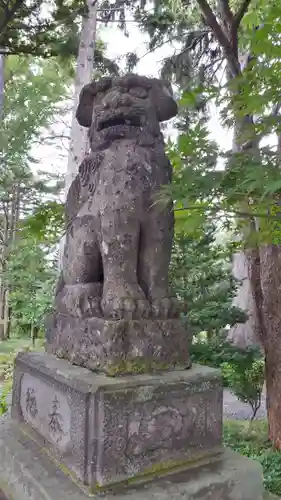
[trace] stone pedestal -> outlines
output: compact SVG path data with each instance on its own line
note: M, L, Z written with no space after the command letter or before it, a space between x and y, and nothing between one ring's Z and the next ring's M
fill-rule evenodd
M221 451L222 437L222 388L219 372L210 368L195 366L192 369L155 375L140 375L112 378L99 374L95 374L83 368L73 366L64 360L59 360L50 355L42 353L21 353L18 357L16 363L12 408L12 417L18 421L26 424L40 444L44 445L54 457L60 456L60 461L84 484L89 486L90 491L109 485L139 478L149 477L159 471L169 471Z
M57 313L48 328L46 348L49 353L68 360L74 364L80 366L112 376L133 373L156 373L170 370L185 369L190 367L191 363L189 355L189 349L192 339L191 331L187 330L180 318L162 319L149 318L143 319L132 319L110 320L100 317L84 317L80 315L75 315ZM73 308L74 314L77 309Z
M145 484L116 487L112 490L91 495L91 498L107 500L268 500L272 497L265 496L262 484L262 473L260 464L243 457L236 453L227 450L214 460L203 461L192 464L183 471L163 477L156 473L152 481ZM26 434L14 422L9 421L0 423L0 448L1 452L0 469L0 487L4 492L9 500L89 500L89 493L81 483L75 480L61 464L59 460L56 460Z
M150 375L139 375L111 378L71 364L45 353L20 353L16 359L12 406L12 417L0 426L0 487L10 500L85 500L90 496L102 495L105 500L204 500L263 500L262 478L260 465L222 448L222 389L220 373L216 370L197 366L187 370Z

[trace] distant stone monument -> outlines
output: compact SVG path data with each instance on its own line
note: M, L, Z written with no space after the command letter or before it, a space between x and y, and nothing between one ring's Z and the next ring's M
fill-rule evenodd
M222 448L222 381L219 371L207 367L191 366L189 355L191 335L183 326L179 315L183 306L171 295L168 285L168 271L173 235L173 206L158 201L162 185L168 190L172 175L171 167L165 153L159 123L176 115L177 109L170 86L162 81L133 75L117 78L105 78L85 86L81 93L77 114L78 123L88 128L92 153L83 162L69 190L66 205L67 231L62 271L55 298L55 311L48 329L45 353L20 353L15 364L12 409L12 419L0 427L0 487L15 500L84 500L90 495L102 494L105 500L242 500L263 500L263 491L260 465Z

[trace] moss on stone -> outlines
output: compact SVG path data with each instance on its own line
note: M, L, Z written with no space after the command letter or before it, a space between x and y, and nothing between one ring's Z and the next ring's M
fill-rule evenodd
M113 489L117 489L120 487L132 486L136 484L150 482L154 479L172 474L178 473L203 464L201 463L205 461L208 463L213 460L217 459L221 452L221 448L215 451L213 449L212 453L203 453L197 456L193 459L176 459L154 464L150 467L130 478L104 486L97 484L89 490L93 494L100 492L104 492Z
M112 377L120 375L129 374L136 374L153 373L170 370L175 367L172 364L161 362L154 360L149 361L142 358L136 358L131 360L122 360L118 362L107 367L106 370L107 375Z
M48 457L61 472L72 480L72 481L81 491L85 493L89 496L93 496L91 492L89 492L89 489L83 485L81 481L77 478L76 474L72 471L62 462L57 459L50 451L47 447L40 445L36 439L34 437L33 433L28 431L26 427L26 425L21 425L21 432L38 445L41 451L48 456Z

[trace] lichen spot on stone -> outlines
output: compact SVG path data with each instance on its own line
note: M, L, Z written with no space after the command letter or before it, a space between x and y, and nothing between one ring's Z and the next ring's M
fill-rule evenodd
M103 240L102 242L102 249L105 255L108 255L108 246Z
M144 386L140 388L139 388L137 392L136 401L141 402L148 401L152 399L154 394L154 388L151 386Z

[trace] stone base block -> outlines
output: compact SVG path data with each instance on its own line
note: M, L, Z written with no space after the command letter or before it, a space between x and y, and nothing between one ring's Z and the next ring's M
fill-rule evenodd
M171 319L113 320L108 320L98 317L81 318L57 313L48 329L47 336L47 349L49 353L68 360L73 364L85 367L91 370L105 373L109 375L117 375L131 373L144 373L178 369L184 369L190 367L189 349L191 341L191 333L187 331L180 319L175 318Z
M265 500L262 482L262 473L260 465L233 452L226 450L217 460L194 465L187 470L161 478L155 473L153 480L145 485L131 486L125 489L120 487L102 494L101 499L107 500L228 500ZM12 422L8 420L0 424L0 448L1 452L0 469L0 487L6 495L9 500L86 500L90 497L79 482L75 484L65 468L61 467L58 460L50 459L39 445L30 439ZM100 498L100 494L93 494L93 498Z
M222 386L220 373L216 370L201 366L195 366L188 370L169 372L157 375L140 375L111 378L70 364L45 353L20 353L16 359L12 407L12 417L25 426L26 431L43 446L84 484L92 491L101 487L138 478L145 478L158 471L170 470L216 453L222 446Z

